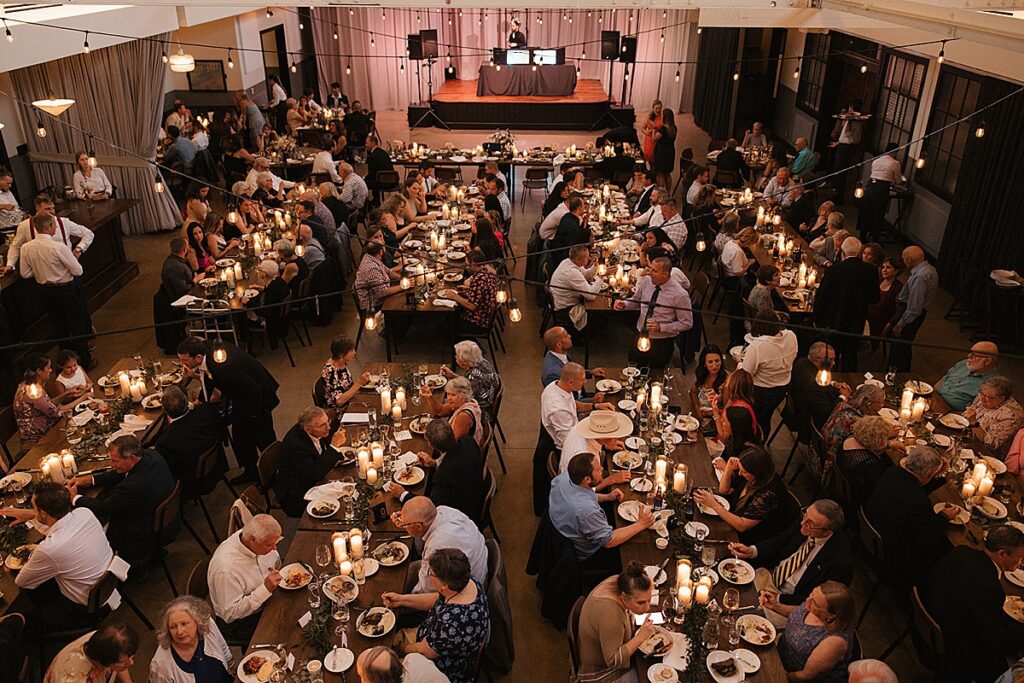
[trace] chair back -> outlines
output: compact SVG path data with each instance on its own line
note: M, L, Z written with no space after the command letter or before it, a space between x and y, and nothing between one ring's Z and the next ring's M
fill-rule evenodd
M376 180L381 191L395 191L400 189L400 177L398 172L394 170L381 170L377 172Z
M222 445L219 440L216 444L198 456L195 477L196 482L201 482L214 471L217 465L218 458L222 455L223 451Z
M435 177L441 184L451 184L455 182L458 176L456 169L449 167L439 167L435 167Z
M739 184L740 180L740 176L738 172L734 170L727 170L717 169L715 176L715 184L718 185L731 186Z
M482 438L480 448L482 459L485 479L488 466L488 461L492 443L494 431L490 424L487 420L483 420L481 425L482 433Z
M934 661L940 661L944 653L944 637L941 627L930 614L922 602L918 587L914 586L912 590L912 626L916 633L917 638L915 644L922 643L928 648Z
M886 558L885 544L883 538L867 517L862 507L858 512L860 524L860 540L866 554L871 562L877 566L883 565Z
M485 491L480 517L480 527L485 526L490 519L490 509L497 490L496 481L489 467L485 467L483 477L483 484Z
M282 445L280 441L276 441L271 444L259 454L257 462L257 478L265 496L272 486L279 468L282 456Z
M20 447L16 452L8 448L8 443L13 436L19 432L14 412L13 406L7 406L0 409L0 444L6 457L4 462L2 463L4 471L10 470L20 457L21 453Z
M321 376L316 381L312 393L312 400L314 405L326 409L328 406L326 392L326 380Z
M96 614L100 611L110 598L119 583L119 579L110 571L106 571L97 582L90 590L87 599L87 603L86 607L89 614Z
M166 530L170 529L178 518L181 508L180 498L181 490L181 486L180 482L176 482L175 487L166 499L158 505L154 512L154 531L158 538L163 538Z
M579 673L580 665L579 638L579 630L580 618L585 597L580 595L572 607L569 616L566 631L567 638L570 655L571 673L575 675Z
M560 460L558 451L551 451L547 459L547 470L549 475L552 479L558 476Z
M487 550L487 587L494 580L503 566L503 561L501 553L500 546L496 540L487 538L485 541L485 546Z
M545 168L530 167L526 169L525 180L529 180L538 181L542 180L547 181L549 174L549 169Z
M203 558L196 563L189 574L185 589L186 594L206 600L209 596L208 576L209 558Z
M498 381L498 385L491 407L492 416L495 422L498 420L504 393L504 385L499 376Z
M261 514L266 513L269 507L265 498L257 486L251 484L239 494L239 499L243 501L248 508L255 514Z
M710 288L710 282L708 276L703 272L698 272L691 277L691 297L695 305L706 303L707 294Z

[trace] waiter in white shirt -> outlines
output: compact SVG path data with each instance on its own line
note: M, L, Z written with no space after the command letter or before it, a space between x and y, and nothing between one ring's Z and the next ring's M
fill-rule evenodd
M57 217L53 200L47 194L40 194L34 199L35 211L35 216L48 215L55 218L56 232L56 238L68 247L75 257L79 259L94 241L94 234L90 229L66 218ZM36 237L36 231L32 224L31 219L26 219L19 224L8 253L8 266L12 268L16 267L23 246ZM73 243L72 238L77 238L77 243Z
M42 288L42 296L55 338L79 337L72 340L59 342L61 348L69 348L78 352L82 366L88 368L93 366L88 342L85 336L91 333L91 325L84 298L74 279L82 274L82 267L74 253L62 239L55 237L57 230L57 218L45 213L34 216L30 221L36 237L22 246L19 262L21 276L26 279L33 278Z
M0 168L0 229L8 229L12 228L16 225L22 214L16 198L11 190L13 183L13 176L10 171Z
M902 178L902 166L897 158L899 143L891 143L887 146L884 154L872 162L869 181L858 217L858 228L863 242L875 241L880 237L885 225L885 218L889 206L891 187Z

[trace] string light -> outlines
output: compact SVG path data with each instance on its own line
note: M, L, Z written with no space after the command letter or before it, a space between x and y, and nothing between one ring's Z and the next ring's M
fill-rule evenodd
M675 73L674 79L677 83L680 81L681 75L680 69L681 68L677 67L677 71Z
M97 161L95 152L93 148L92 137L90 134L89 139L89 145L87 162L90 168L95 168L97 165Z
M866 74L868 70L868 66L865 62L860 68L860 73L862 74Z
M350 7L349 11L350 15L350 17L354 16L354 9Z
M567 13L563 13L563 21L567 21L568 19L568 15Z
M404 73L405 71L404 59L400 63L400 72Z
M458 14L458 15L461 19L463 16L463 10L461 9L459 9Z
M793 77L794 79L798 79L800 75L801 68L801 64L802 60L798 60L795 68L793 73Z
M522 318L522 313L515 298L511 298L509 305L509 317L512 323L516 323L520 322Z
M634 18L632 10L631 10L628 17L628 20L631 24L634 20Z
M937 60L937 62L940 66L944 63L945 59L944 47L946 41L943 41L941 45Z
M493 59L490 59L489 62L489 67L494 67L495 65Z
M733 73L732 79L737 82L740 78L740 73L738 69Z
M651 342L650 338L646 332L640 334L637 340L636 346L639 351L645 353L650 351L651 346Z
M416 19L417 24L420 24L421 22L421 18L419 10L418 12L417 10Z
M166 50L166 43L162 43L161 59L164 64L166 64L170 61Z
M88 39L89 32L86 30L83 45L83 53L87 55L90 51L90 47Z
M161 177L157 174L154 181L154 191L157 193L164 193L164 184Z
M266 17L269 18L273 17L273 11L268 7L266 11Z
M370 42L371 48L375 48L375 38L373 33L371 31L370 38Z
M300 20L298 27L299 27L300 31L303 30L304 30L304 22Z
M696 30L696 32L699 36L702 32L702 27L698 26Z
M37 122L37 130L36 132L39 138L44 138L47 136L47 132L41 120Z
M9 42L13 43L14 39L12 32L7 24L5 18L3 21L6 37Z
M450 64L452 60L452 56L450 52L450 50L446 55L446 62Z
M816 382L818 385L823 387L830 386L832 382L832 378L830 370L831 363L828 359L824 359L822 368L816 374Z
M921 154L915 162L915 168L920 169L924 168L926 164L926 151L922 150Z
M372 331L376 328L375 311L371 308L367 313L364 322L364 329L368 331Z
M582 53L582 59L585 60L587 59L586 50L586 49L584 46Z
M229 223L235 223L237 220L237 212L233 209L228 212L227 219Z
M213 361L219 364L224 363L227 359L227 349L222 339L219 336L214 343L212 349Z
M333 33L333 38L334 40L338 40L339 39L339 35L337 31L335 30Z
M291 58L290 68L290 72L294 74L297 73L297 66L294 55L292 55Z
M667 10L663 10L662 17L663 19L667 18Z
M495 299L498 304L504 304L508 299L508 292L505 285L504 281L502 281L495 293Z
M660 42L663 43L665 42L665 34L663 30L660 35Z
M232 56L231 50L229 47L227 57L227 64L229 69L234 69L235 65Z
M381 14L381 19L382 21L386 21L386 14L385 10L382 9Z
M346 75L351 75L352 67L351 68L351 63L349 60L346 65Z
M858 181L855 188L854 193L854 197L858 199L862 198L865 193L863 182Z
M624 80L627 81L629 80L629 70L627 65L624 69Z
M576 75L578 79L580 76L581 71L579 63L577 63L576 68Z
M706 250L706 239L702 230L698 235L695 247L698 252L702 252Z
M976 127L975 134L976 138L983 138L985 134L985 122L982 120L977 128Z

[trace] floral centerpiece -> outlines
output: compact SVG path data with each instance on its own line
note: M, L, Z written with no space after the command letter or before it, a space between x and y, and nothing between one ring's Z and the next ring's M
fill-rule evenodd
M506 152L511 153L512 149L515 144L516 139L513 133L508 129L497 129L491 136L491 141L500 145Z

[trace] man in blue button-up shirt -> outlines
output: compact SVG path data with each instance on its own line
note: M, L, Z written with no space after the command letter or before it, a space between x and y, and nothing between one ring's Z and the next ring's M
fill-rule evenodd
M906 343L897 342L890 345L888 366L896 366L898 372L910 372L912 359L912 343L926 316L927 310L938 289L939 277L936 268L926 261L924 252L919 246L908 246L902 253L903 262L911 272L906 284L898 296L897 300L902 310L894 316L893 320L886 328L886 336L891 336Z
M953 411L962 411L977 397L983 381L997 373L998 346L992 342L982 341L973 345L966 359L960 361L949 369L935 387L936 391Z

